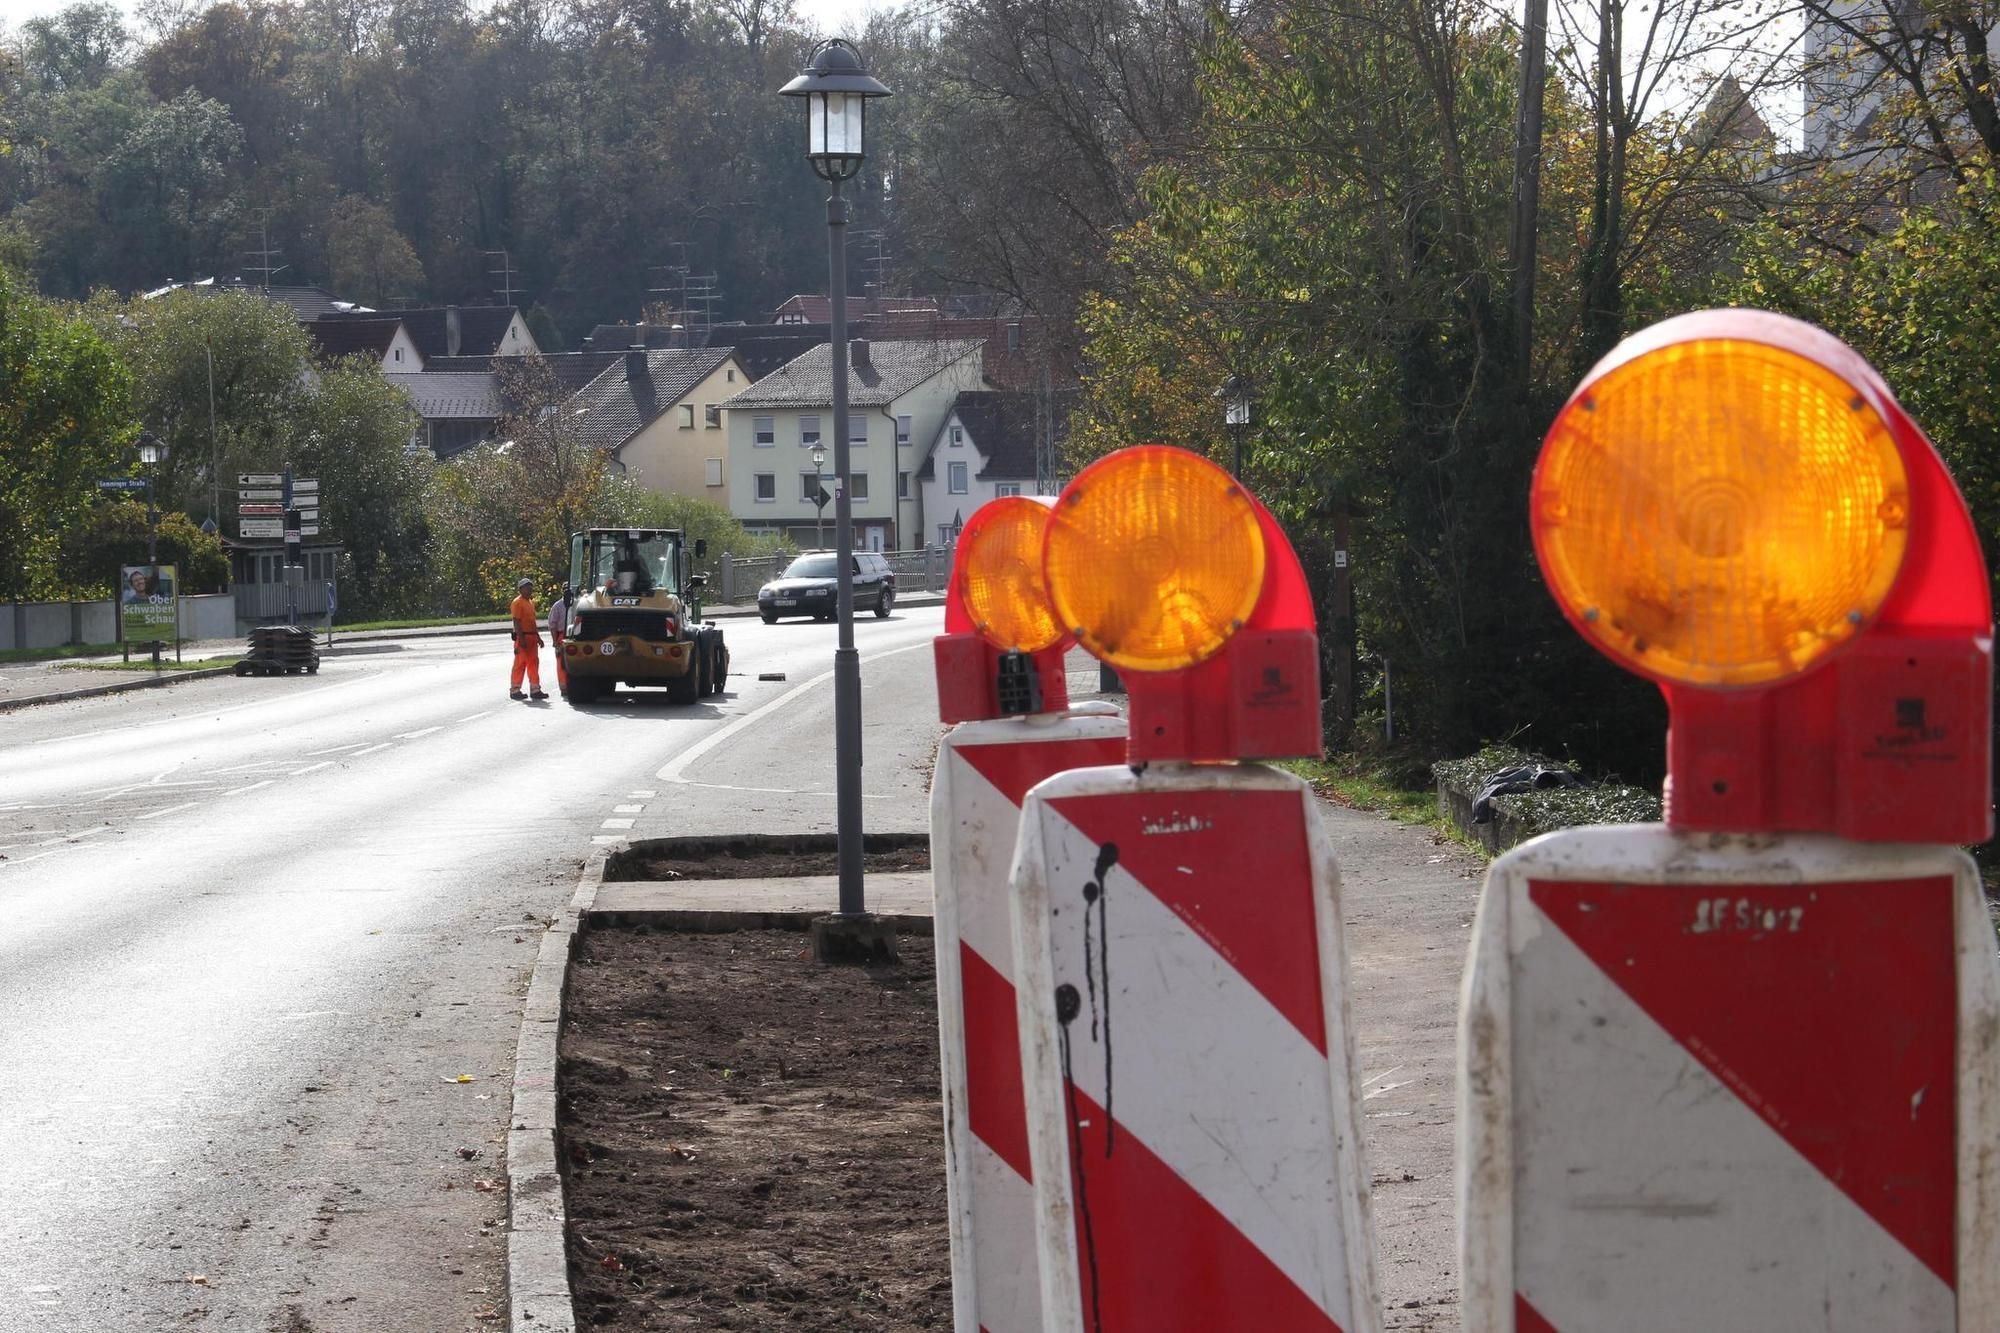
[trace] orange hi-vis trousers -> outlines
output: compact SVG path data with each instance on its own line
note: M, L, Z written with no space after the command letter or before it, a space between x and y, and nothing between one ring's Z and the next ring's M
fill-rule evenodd
M532 690L540 690L539 671L539 656L540 640L538 635L515 633L515 649L511 677L511 689L519 691L525 673Z

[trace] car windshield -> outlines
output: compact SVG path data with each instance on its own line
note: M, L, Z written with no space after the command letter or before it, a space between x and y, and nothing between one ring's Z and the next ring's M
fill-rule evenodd
M838 565L836 556L817 554L800 556L792 562L785 571L783 578L837 578Z

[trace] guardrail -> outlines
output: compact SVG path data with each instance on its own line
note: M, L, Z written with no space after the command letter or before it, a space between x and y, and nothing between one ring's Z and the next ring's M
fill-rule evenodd
M715 593L717 600L724 604L739 604L753 600L759 587L777 576L794 556L788 555L737 557L725 552L719 557ZM915 550L882 552L897 580L899 591L939 592L944 590L950 574L951 548L931 546Z

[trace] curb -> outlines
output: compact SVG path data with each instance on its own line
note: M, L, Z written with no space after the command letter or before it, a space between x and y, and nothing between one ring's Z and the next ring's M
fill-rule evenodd
M509 1329L517 1333L574 1333L576 1326L567 1270L565 1205L557 1148L557 1060L566 974L578 934L602 884L608 856L618 848L607 846L595 851L585 865L569 906L550 925L541 944L526 997L514 1063L506 1159L508 1190L507 1274Z
M142 689L161 688L186 681L234 674L234 666L165 673L160 678L116 683L0 700L0 713L28 707Z

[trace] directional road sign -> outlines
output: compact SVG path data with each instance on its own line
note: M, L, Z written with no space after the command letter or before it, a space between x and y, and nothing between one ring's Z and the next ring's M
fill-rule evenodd
M240 534L242 538L263 537L277 537L283 535L282 518L242 518L240 522Z
M318 508L302 508L299 512L300 519L305 523L315 523L320 517Z
M248 516L281 516L283 512L282 505L275 503L243 503L238 506L239 515Z
M121 478L99 480L97 484L100 489L111 491L139 491L145 489L146 485L145 479Z
M283 473L256 473L254 474L238 474L237 483L239 487L262 487L281 486L284 480Z
M302 536L309 537L319 535L321 530L318 524L308 523L302 525L299 531Z
M304 478L295 478L293 484L293 492L295 497L304 494L317 494L320 485L316 479Z
M238 490L239 499L243 501L260 502L277 502L282 500L283 493L281 488L246 488Z

